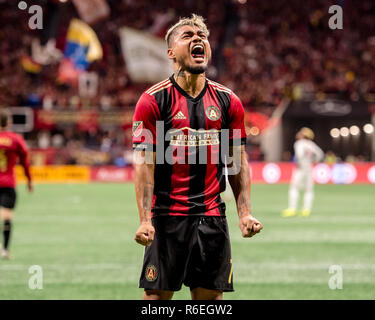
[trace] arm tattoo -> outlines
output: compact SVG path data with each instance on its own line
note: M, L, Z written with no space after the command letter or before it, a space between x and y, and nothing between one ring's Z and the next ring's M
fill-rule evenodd
M238 213L240 217L246 214L250 213L250 200L247 194L247 192L242 192L238 197L237 201Z
M250 196L250 178L249 173L248 164L246 160L242 161L242 158L239 173L229 176L229 180L236 200L237 210L239 217L246 215L251 213Z
M140 222L142 223L151 221L151 213L153 196L154 186L154 179L155 159L156 155L153 153L153 164L139 163L135 162L135 186L137 205L139 214ZM144 151L142 151L142 156L144 155Z
M143 200L143 210L146 211L151 211L153 192L153 184L149 182L146 182L144 189Z

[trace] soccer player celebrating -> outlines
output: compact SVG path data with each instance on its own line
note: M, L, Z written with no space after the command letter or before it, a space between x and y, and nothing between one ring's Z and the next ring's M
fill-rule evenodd
M184 18L170 28L166 35L168 57L173 61L175 72L170 78L158 83L143 93L137 104L133 120L133 143L135 150L135 190L140 219L140 224L134 239L140 244L146 246L143 267L140 279L140 287L144 288L143 299L171 299L174 293L184 284L190 288L192 299L222 299L223 291L233 291L232 258L225 212L225 205L219 194L225 190L224 166L226 161L230 174L229 179L236 201L240 227L243 237L252 237L263 228L262 224L250 214L250 175L244 146L246 139L244 124L244 109L238 97L229 89L206 78L205 71L211 57L211 48L208 40L209 32L202 17L193 14L191 18ZM227 131L228 152L224 161L220 156L225 140L220 134ZM230 156L240 160L229 163Z
M1 219L3 222L3 248L1 252L1 257L5 259L10 259L9 244L10 236L11 234L13 210L15 206L16 198L15 183L14 168L18 157L24 169L28 182L27 186L30 193L33 189L33 187L29 169L28 154L28 148L23 138L19 135L10 131L9 128L11 123L10 116L6 110L2 109L0 112L0 207L1 205L0 214Z
M313 177L313 164L323 159L324 155L323 151L312 141L314 138L314 134L312 130L304 126L296 135L296 141L294 145L295 159L296 159L297 167L293 172L289 190L289 207L283 211L281 215L284 217L291 217L297 215L296 211L299 195L299 190L302 189L305 191L303 208L301 212L301 216L307 217L310 215L312 207L314 195L313 188L314 184Z

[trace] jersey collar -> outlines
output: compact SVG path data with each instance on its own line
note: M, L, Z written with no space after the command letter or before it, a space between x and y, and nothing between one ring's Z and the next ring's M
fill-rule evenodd
M184 96L188 99L194 102L198 101L205 95L208 85L207 79L205 79L205 83L204 87L197 97L193 97L188 94L179 86L175 80L173 74L170 78L170 80L175 88Z

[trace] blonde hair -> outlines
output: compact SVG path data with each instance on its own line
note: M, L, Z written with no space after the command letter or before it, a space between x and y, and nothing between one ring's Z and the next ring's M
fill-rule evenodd
M310 128L304 127L300 129L300 133L306 138L312 140L313 140L315 135L314 134L314 133Z
M209 34L209 30L204 22L204 18L201 16L194 14L189 18L180 18L178 22L169 28L165 37L165 38L168 48L170 48L170 41L172 36L176 30L180 27L187 25L192 26L196 26L202 30L206 35L208 38Z

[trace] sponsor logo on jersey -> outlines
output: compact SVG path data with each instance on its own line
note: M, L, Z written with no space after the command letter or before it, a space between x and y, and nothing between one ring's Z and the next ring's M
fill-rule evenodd
M157 268L153 265L149 265L146 267L145 276L147 281L152 282L156 280L158 276Z
M221 113L220 109L216 106L209 106L206 110L206 116L212 121L216 121L221 117Z
M207 130L200 129L198 130L192 129L188 127L183 127L185 128L180 128L168 131L170 132L168 137L170 141L170 145L175 146L201 146L218 145L220 142L219 136L220 130L211 129Z

